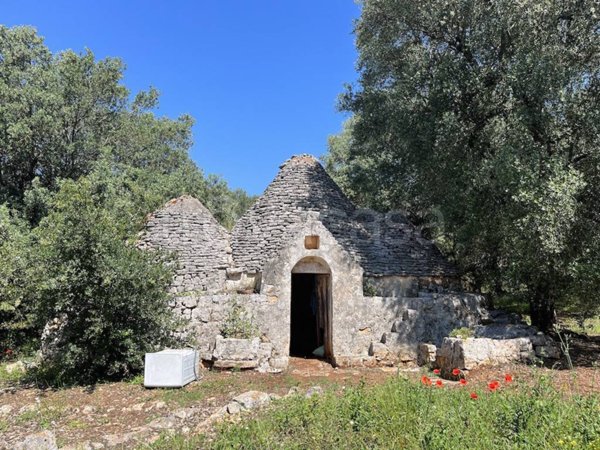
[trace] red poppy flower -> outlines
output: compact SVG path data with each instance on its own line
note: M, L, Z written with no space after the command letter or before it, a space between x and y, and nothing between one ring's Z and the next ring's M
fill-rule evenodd
M478 395L476 393L472 392L470 395L470 398L476 400L474 399L478 399Z
M438 375L440 374L440 370L438 369L434 369L433 372L434 374Z
M436 384L436 387L443 387L443 383L442 380L440 380L438 379L435 384Z
M427 385L431 385L432 383L430 378L426 376L422 376L421 379L422 384Z
M512 375L509 374L505 374L504 378L505 382L509 383L513 381L513 379Z
M491 391L495 391L499 386L500 388L500 384L498 381L494 380L488 383L488 387Z
M462 377L459 381L459 382L461 385L465 385L467 384L467 380L463 378Z
M460 369L456 368L452 370L452 375L456 376L460 375L461 372Z

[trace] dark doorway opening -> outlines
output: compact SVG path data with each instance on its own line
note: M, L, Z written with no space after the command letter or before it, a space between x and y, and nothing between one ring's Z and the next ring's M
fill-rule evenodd
M308 358L315 358L332 359L331 322L331 303L330 274L298 273L292 273L291 315L291 328L290 355ZM312 354L318 347L323 347L319 355Z

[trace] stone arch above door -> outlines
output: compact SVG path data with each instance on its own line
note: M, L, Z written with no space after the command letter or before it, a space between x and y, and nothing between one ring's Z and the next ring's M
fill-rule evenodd
M328 263L323 259L319 257L313 256L308 256L301 259L296 263L292 269L292 274L301 273L324 274L331 274L331 270Z

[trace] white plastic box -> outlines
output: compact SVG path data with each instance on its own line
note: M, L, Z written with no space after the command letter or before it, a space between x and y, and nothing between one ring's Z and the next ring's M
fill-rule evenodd
M167 349L156 353L146 353L145 357L144 378L144 387L182 387L191 382L197 379L198 352L193 349Z

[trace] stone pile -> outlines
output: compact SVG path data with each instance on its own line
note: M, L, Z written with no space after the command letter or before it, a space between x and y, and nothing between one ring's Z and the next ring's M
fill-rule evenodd
M431 349L441 345L444 338L448 336L453 329L464 327L474 327L488 319L487 311L483 306L484 301L481 296L473 295L441 294L421 292L418 297L395 299L394 315L386 320L380 319L376 314L380 309L375 302L379 298L373 298L371 305L371 312L378 322L391 323L391 331L384 331L379 342L373 340L369 347L369 355L375 358L377 365L392 365L398 363L407 364L420 363L419 344L426 342L432 344ZM429 360L434 357L429 355L424 358ZM434 355L436 350L429 350Z
M429 343L419 345L418 364L439 368L444 376L448 376L455 367L463 370L472 370L480 366L502 365L517 362L530 363L537 359L558 359L562 356L559 346L548 336L540 332L535 328L524 323L518 315L498 311L490 311L490 322L472 327L474 337L445 337L439 347Z

